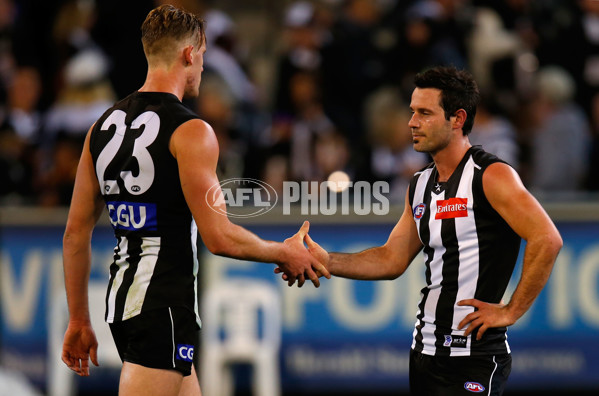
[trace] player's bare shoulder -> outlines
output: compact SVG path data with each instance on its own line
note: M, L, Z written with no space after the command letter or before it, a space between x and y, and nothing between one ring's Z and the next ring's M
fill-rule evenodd
M490 190L503 189L507 186L523 188L524 187L518 174L509 164L502 162L495 162L485 167L483 175L483 187L486 193L492 191Z
M185 122L178 127L174 132L171 138L169 148L174 157L177 158L177 153L186 150L191 150L198 149L207 154L212 153L218 154L219 147L217 139L213 129L206 121L196 118Z

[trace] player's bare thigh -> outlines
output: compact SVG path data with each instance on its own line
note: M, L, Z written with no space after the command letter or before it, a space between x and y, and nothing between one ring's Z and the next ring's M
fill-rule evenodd
M192 369L190 375L183 378L182 385L178 396L201 396L201 391L199 383L197 374L194 366L192 364Z
M135 396L139 395L150 396L201 396L201 393L195 370L192 366L192 374L184 378L181 373L173 370L147 368L130 362L124 362L121 374L119 386L119 396Z

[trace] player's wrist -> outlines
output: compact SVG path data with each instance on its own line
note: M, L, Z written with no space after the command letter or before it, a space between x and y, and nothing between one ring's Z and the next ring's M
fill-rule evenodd
M274 243L270 246L267 247L268 251L274 256L272 262L278 265L282 268L285 268L288 264L290 260L291 254L290 249L291 247L287 240L281 243Z
M526 311L526 309L523 310L518 308L516 305L511 302L509 303L503 307L505 313L505 317L508 323L508 326L513 325Z
M91 326L91 321L88 314L88 317L80 316L75 317L71 316L69 320L68 325L71 326L82 327L86 327Z

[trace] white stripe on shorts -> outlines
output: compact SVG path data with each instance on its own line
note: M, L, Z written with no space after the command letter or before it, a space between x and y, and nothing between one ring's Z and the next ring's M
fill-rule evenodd
M495 360L495 356L493 356L493 361L495 365L495 366L492 373L491 374L488 387L489 389L488 395L491 395L492 387L492 380L495 372L498 366Z
M168 309L171 322L172 346L173 346L172 361L173 368L175 368L176 367L175 362L175 356L176 350L174 336L174 325L171 308L169 307Z

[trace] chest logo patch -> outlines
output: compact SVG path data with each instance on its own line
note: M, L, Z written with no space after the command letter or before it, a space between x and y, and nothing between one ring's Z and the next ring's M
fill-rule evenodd
M435 219L446 219L462 217L468 217L468 212L467 208L468 198L455 198L450 198L446 200L440 200L436 202L437 208Z
M422 218L424 214L426 208L426 204L422 203L420 203L414 208L413 213L414 218L418 220Z

